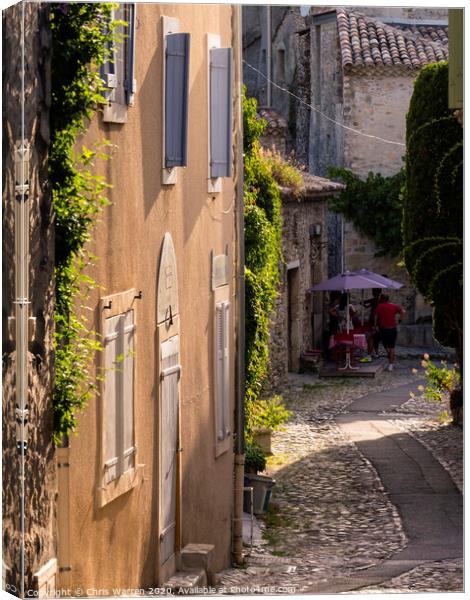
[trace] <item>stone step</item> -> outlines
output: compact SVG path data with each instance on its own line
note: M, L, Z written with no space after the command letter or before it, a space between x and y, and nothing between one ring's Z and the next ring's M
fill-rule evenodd
M214 572L213 565L214 544L205 544L189 543L181 551L181 566L183 570L204 570L207 575L209 585L213 585Z
M163 584L163 588L170 590L175 594L184 594L188 590L199 588L203 588L207 586L207 579L206 572L202 569L199 570L177 571Z

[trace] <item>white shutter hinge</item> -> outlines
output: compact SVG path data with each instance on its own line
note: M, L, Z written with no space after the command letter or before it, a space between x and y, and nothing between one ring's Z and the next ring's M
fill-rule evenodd
M117 79L116 75L111 73L107 73L105 76L105 83L108 88L117 88Z
M23 143L18 142L15 148L14 154L15 172L15 190L18 195L23 196L29 192L30 171L30 149L28 141Z
M26 408L22 409L17 406L15 410L16 422L16 444L18 452L26 451L28 446L28 426L29 410Z

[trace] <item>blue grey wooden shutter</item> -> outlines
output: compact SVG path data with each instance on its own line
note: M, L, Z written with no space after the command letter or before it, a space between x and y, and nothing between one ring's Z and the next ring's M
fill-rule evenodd
M126 75L125 84L126 100L127 104L131 104L133 100L133 95L135 91L134 83L135 73L135 34L136 12L136 3L132 3L128 5L128 29L127 33L128 37L127 40Z
M232 173L232 48L216 48L210 50L210 173L212 178L221 177L230 177Z
M166 35L166 69L165 92L165 167L169 168L179 166L187 166L187 148L189 81L189 65L190 33L178 33Z

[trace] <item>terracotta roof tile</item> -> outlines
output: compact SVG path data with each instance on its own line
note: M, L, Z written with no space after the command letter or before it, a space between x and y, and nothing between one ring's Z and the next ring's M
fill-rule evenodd
M448 59L448 28L440 25L423 25L385 24L374 18L343 8L337 8L337 22L343 67L352 66L399 66L409 69L418 69L430 63Z

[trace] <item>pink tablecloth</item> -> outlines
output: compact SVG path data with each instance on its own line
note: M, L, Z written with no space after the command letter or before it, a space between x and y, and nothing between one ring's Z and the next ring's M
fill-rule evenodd
M347 345L352 343L363 350L367 350L367 342L365 334L353 334L353 342L346 340L339 339L337 342L334 335L330 337L329 347L330 349L339 344Z

